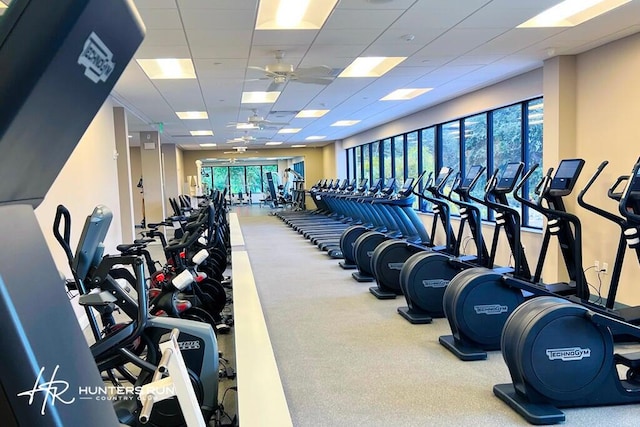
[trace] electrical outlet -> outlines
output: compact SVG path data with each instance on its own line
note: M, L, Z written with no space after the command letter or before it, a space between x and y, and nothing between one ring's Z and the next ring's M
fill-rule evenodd
M598 260L595 260L594 263L594 267L596 272L600 272L600 264Z
M602 269L601 271L605 274L609 273L608 272L608 263L604 262L602 265Z

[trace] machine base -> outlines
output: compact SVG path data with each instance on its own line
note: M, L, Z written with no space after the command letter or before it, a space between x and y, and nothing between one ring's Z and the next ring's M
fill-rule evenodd
M433 318L425 313L418 313L414 312L408 307L400 307L396 310L400 315L408 321L413 324L427 324L432 323Z
M390 299L395 299L397 296L397 294L393 292L387 292L380 289L380 288L376 286L374 287L370 287L369 289L370 293L374 295L377 299L383 300Z
M565 414L557 408L551 405L545 404L534 404L529 402L524 398L516 393L513 384L498 384L493 387L493 391L495 395L506 403L530 423L536 425L547 425L561 423L565 421Z
M373 282L374 280L374 278L372 276L364 275L359 272L354 272L353 274L352 272L352 277L357 281L363 283L369 282Z
M352 264L345 261L342 261L337 264L340 266L340 267L346 270L350 270L357 269L357 264Z
M440 344L446 348L462 361L468 361L487 360L487 354L485 351L472 347L465 346L465 345L456 341L452 335L446 336L440 336L439 339Z

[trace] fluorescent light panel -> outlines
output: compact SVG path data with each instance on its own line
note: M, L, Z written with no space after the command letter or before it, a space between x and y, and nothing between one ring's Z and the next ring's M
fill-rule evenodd
M317 140L321 140L326 138L326 136L314 135L315 136L310 136L304 139L307 140L311 140L309 141Z
M307 146L303 144L301 145L293 145L290 147L295 148L300 148L305 147Z
M161 58L159 59L138 59L136 60L147 76L151 79L195 79L196 76L192 60L190 59Z
M392 92L384 97L380 99L381 101L402 100L409 100L421 95L430 91L433 88L408 88L406 89L399 89Z
M283 128L278 131L279 134L294 134L299 132L303 129L299 128Z
M208 115L206 111L186 111L184 112L176 112L176 114L180 119L185 120L207 119L208 119Z
M209 130L198 130L196 131L190 131L190 134L193 136L213 136L213 131Z
M283 144L283 142L275 141L271 141L269 142L268 142L264 145L279 145Z
M242 92L242 98L241 103L274 103L278 98L281 92L277 91L269 92L262 92L257 91L253 92Z
M256 30L295 30L320 29L335 6L338 0L261 0L259 4L258 16L256 23Z
M342 127L347 126L351 126L356 124L360 122L362 120L339 120L341 121L337 121L330 125L331 126Z
M321 117L328 113L331 110L302 110L294 117L299 118L316 118Z
M558 27L573 27L596 17L625 4L632 0L566 0L550 8L518 26L517 28L535 28Z
M379 77L383 75L406 59L406 57L360 57L356 59L337 76L340 77Z
M215 143L208 143L204 144L199 144L200 147L205 148L211 147L215 147L218 145Z

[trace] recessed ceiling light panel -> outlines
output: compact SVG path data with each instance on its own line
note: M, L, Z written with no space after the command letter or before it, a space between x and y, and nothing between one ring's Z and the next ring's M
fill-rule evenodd
M293 145L290 147L295 148L299 148L306 147L306 145L302 144L298 144L300 145Z
M317 135L313 135L308 137L304 139L307 140L312 141L315 140L322 140L326 138L326 136Z
M565 0L539 14L527 21L519 25L517 28L536 28L559 27L573 27L612 10L631 1L632 0Z
M208 119L208 115L206 111L186 111L184 112L176 112L176 114L180 119L185 120L207 119Z
M279 134L294 134L299 132L303 129L299 128L283 128L278 131Z
M279 145L283 144L283 142L277 141L269 141L271 142L268 142L264 145L276 146L274 145Z
M338 0L261 0L259 4L258 15L256 23L256 30L295 30L320 29L335 6Z
M338 76L339 78L346 77L379 77L383 75L406 59L406 57L358 57L346 68Z
M196 131L190 131L190 134L193 136L214 136L213 131L209 130L198 130Z
M205 148L215 147L218 145L214 143L207 143L205 144L199 144L200 147Z
M321 117L328 113L331 110L302 110L294 117L299 118L316 118Z
M191 59L161 58L159 59L138 59L136 60L147 76L151 79L195 79L196 77L195 70Z
M339 120L341 121L337 121L330 125L330 126L339 127L351 126L356 124L360 122L362 120Z
M390 93L384 97L380 99L381 101L402 100L409 100L428 92L433 88L407 88L405 89L399 89Z
M277 91L267 92L263 92L256 91L252 92L242 92L242 98L241 103L275 103L279 96L281 92Z

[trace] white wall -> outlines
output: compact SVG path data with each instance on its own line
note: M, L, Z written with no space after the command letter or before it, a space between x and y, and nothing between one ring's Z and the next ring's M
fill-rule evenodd
M72 217L71 246L74 253L86 217L91 214L95 206L101 204L106 206L114 212L113 220L105 241L106 253L116 253L115 246L122 243L122 232L119 212L120 208L117 173L117 161L114 157L115 141L112 103L108 100L99 111L48 192L44 200L35 212L37 218L58 269L68 278L72 278L65 253L53 236L52 229L56 209L59 204L65 205L70 212ZM75 306L76 311L81 317L85 314ZM82 325L87 319L79 321Z

